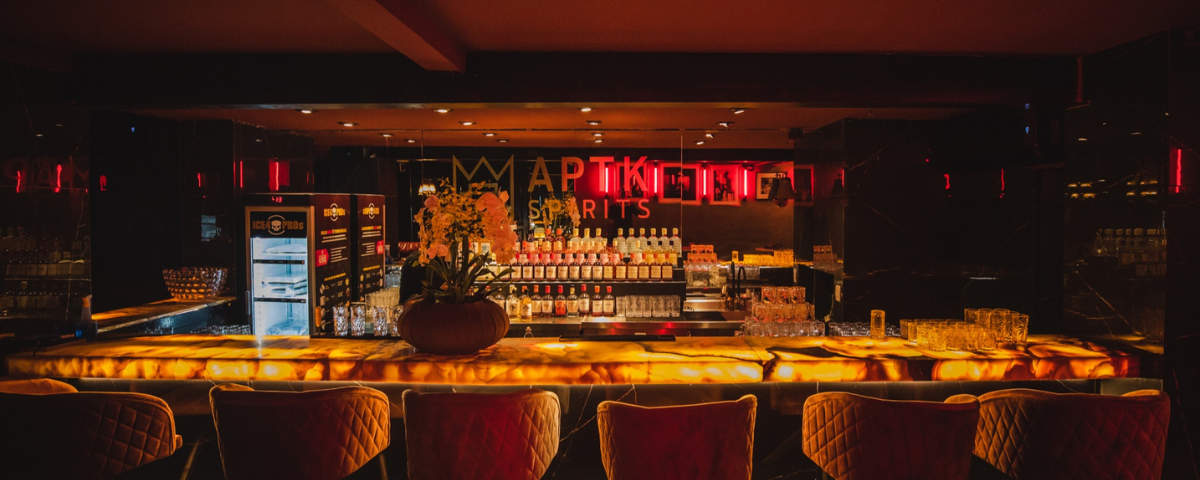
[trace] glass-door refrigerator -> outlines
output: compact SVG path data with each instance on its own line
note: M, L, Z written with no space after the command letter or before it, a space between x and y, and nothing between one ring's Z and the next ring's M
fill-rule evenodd
M307 335L330 320L330 306L348 302L350 298L350 214L350 195L314 194L285 194L281 195L248 197L246 212L247 252L247 308L253 333L257 335Z

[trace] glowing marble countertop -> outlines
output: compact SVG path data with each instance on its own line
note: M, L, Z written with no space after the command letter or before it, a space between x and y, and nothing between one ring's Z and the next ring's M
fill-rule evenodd
M553 338L505 338L497 345L472 355L442 356L420 353L401 340L352 340L281 337L171 335L70 343L35 352L11 354L5 358L8 374L64 378L96 378L206 380L354 381L478 385L666 384L789 382L1042 380L1138 377L1140 358L1082 340L1061 336L1031 336L1029 345L1021 350L1003 348L987 353L921 351L902 339L875 341L861 337L753 338L733 337L682 337L673 342L566 342Z

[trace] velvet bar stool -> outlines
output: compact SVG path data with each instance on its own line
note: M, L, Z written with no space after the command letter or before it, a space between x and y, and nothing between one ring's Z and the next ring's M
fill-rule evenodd
M67 384L53 380L36 379L32 380L8 380L0 382L1 391L18 393L0 393L0 477L27 480L104 480L171 455L182 445L182 438L176 435L172 413L166 402L158 398L140 393L106 392L75 393L75 389Z
M757 400L753 395L745 395L738 400L679 406L645 407L607 400L599 404L597 418L603 464L609 480L721 480L750 479Z
M420 393L410 390L404 392L402 398L404 410L409 480L537 480L543 475L557 451L560 431L560 406L558 397L554 393L535 389L528 389L506 394L438 393Z
M304 392L255 391L249 387L233 384L222 384L211 388L209 396L225 475L227 480L245 480L275 478L293 480L331 480L345 478L378 455L385 478L387 469L381 453L390 443L390 417L387 397L377 390L363 387L350 387Z
M803 411L803 452L826 473L837 480L965 480L970 472L972 446L979 417L979 401L972 395L956 395L942 402L884 400L843 392L829 392L813 395L806 400Z
M1142 390L1128 393L1122 396L1087 394L1061 394L1025 389L1010 389L985 394L980 397L981 419L975 441L975 454L1005 474L1019 480L1118 480L1148 480L1160 478L1170 413L1169 397L1159 390Z

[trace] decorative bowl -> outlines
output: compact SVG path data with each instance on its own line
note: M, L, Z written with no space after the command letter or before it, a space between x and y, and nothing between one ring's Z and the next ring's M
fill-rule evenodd
M163 278L167 289L173 298L181 300L201 299L216 296L223 288L227 275L227 269L214 267L185 267L177 269L163 269Z

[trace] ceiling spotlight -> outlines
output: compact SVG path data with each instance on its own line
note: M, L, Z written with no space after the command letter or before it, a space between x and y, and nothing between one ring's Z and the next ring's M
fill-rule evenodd
M470 126L475 124L475 122L471 121L460 121L459 123L464 126Z
M741 108L731 108L730 111L734 114L740 114L745 112L745 109Z
M492 137L496 135L497 134L490 132L486 132L488 133L483 133L483 136L488 137Z
M594 132L593 131L592 136L597 137L601 137L605 134L601 132Z
M587 120L586 123L593 126L600 125L602 122L599 120Z
M449 108L438 108L434 110L434 111L441 114L445 114L450 112L453 110Z
M43 137L44 135L45 134L38 133L34 135L36 136L34 137Z
M600 138L596 138L594 141L594 143L602 143L603 141L604 140Z
M304 114L311 114L315 112L315 110L309 109L297 109L298 112Z
M502 139L497 139L497 142L500 143L508 143L509 141L510 140L506 139L500 138Z
M715 134L713 133L705 133L705 137L709 139L713 139L715 138Z
M717 124L720 126L727 128L735 122L718 122Z
M579 108L580 112L585 112L583 113L591 112L593 109L590 107L583 107Z
M705 144L705 141L701 140L698 140L694 142L697 145L701 145Z
M405 139L406 142L412 144L410 143L415 143L418 141L415 139Z
M336 122L340 125L344 127L353 127L358 125L357 123L353 122L348 122L342 121L344 122Z
M393 135L392 133L380 133L379 135L386 138L390 138L394 136Z

